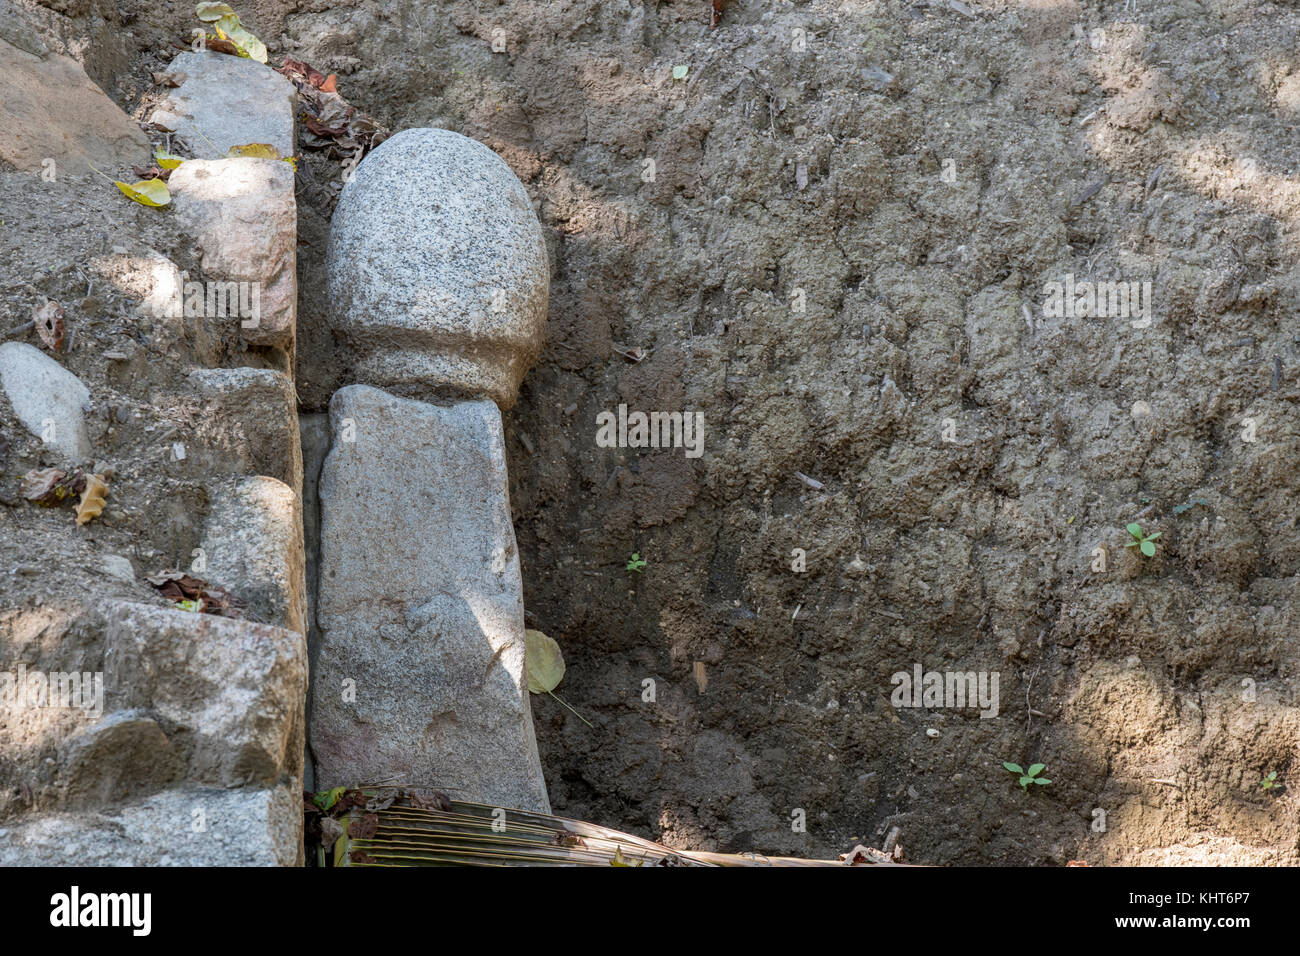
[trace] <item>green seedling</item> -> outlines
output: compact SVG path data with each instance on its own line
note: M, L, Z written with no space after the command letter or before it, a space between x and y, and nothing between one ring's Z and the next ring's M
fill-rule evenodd
M1162 535L1160 531L1148 536L1143 535L1141 527L1138 523L1131 523L1127 525L1127 531L1135 539L1124 546L1129 547L1138 546L1142 554L1148 557L1153 557L1156 550L1154 540Z
M1268 790L1280 787L1281 785L1277 780L1278 775L1276 771L1271 771L1259 784L1260 789L1264 790Z
M1202 505L1206 507L1210 507L1210 503L1202 499L1192 499L1187 502L1173 507L1172 510L1175 515L1180 515L1197 505Z
M1049 779L1037 776L1045 769L1045 764L1032 764L1027 771L1023 769L1017 764L1004 761L1003 765L1005 769L1019 776L1019 783L1026 792L1030 784L1047 785L1053 782Z
M641 572L648 562L640 558L639 553L634 553L631 557L626 566L626 570L630 572Z

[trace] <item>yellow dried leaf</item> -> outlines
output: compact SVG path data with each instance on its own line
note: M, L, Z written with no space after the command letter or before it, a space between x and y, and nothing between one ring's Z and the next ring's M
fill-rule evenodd
M223 2L199 2L196 7L196 15L199 20L205 22L214 22L228 16L236 16L235 11L227 4Z
M526 629L526 667L528 674L528 683L530 692L539 694L552 692L564 677L565 666L559 644L540 630Z
M232 146L226 155L230 157L262 158L283 161L289 164L296 170L297 166L297 159L293 156L281 156L277 148L273 145L262 143L253 143L242 145Z
M86 524L101 514L104 508L108 487L106 480L97 474L92 474L87 478L85 490L83 491L77 511L76 524L81 526Z
M216 24L216 29L221 36L226 37L235 44L244 55L258 62L267 63L267 48L253 33L242 26L237 15L232 12L228 15L222 16Z
M166 152L160 148L155 151L154 157L156 164L163 169L175 169L185 160L181 157Z
M274 159L281 159L278 149L273 145L262 143L253 143L249 144L232 146L227 153L228 157L244 157Z
M157 208L170 204L170 195L165 183L158 179L152 179L130 184L120 181L114 181L116 186L126 195L133 200L144 205Z

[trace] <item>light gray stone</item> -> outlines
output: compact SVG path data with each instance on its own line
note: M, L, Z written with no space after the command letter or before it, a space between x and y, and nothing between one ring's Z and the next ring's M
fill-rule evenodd
M231 369L202 369L191 372L187 379L202 404L202 413L187 443L187 450L195 472L203 474L265 475L282 481L298 494L301 490L302 461L297 418L297 396L293 381L284 373L270 369L235 368Z
M368 155L342 190L332 223L326 266L333 327L347 345L354 361L353 380L424 398L439 392L460 396L489 396L504 409L513 405L522 376L537 359L543 343L550 271L541 228L524 188L504 161L485 145L448 130L423 128L401 131Z
M284 157L295 152L294 126L296 92L291 82L268 66L249 59L204 51L183 53L172 60L168 72L185 78L179 87L171 89L163 103L151 116L151 120L177 132L196 156L214 159L225 157L232 146L262 143L274 146Z
M526 680L521 578L510 512L500 410L489 400L462 401L443 406L399 398L365 385L338 390L329 407L334 441L321 475L321 561L318 598L319 658L313 681L312 739L319 788L399 777L412 784L443 787L458 796L499 806L548 811L549 806L536 747ZM345 698L348 686L355 686L355 702Z
M84 730L66 739L60 747L58 776L61 787L59 802L62 808L98 807L159 791L177 778L181 768L181 759L156 721L143 708L107 714Z
M129 559L120 555L109 554L103 556L100 560L101 570L108 576L127 584L133 583L135 579L134 569Z
M10 656L0 664L0 823L16 820L28 804L44 810L82 809L183 784L218 787L301 787L307 666L304 637L286 629L166 607L102 599L90 605L0 619L0 645ZM14 685L31 687L27 693L12 693ZM24 791L28 801L11 799Z
M212 490L212 502L200 545L206 562L205 579L236 594L260 620L306 634L306 605L302 513L298 497L287 485L271 477L248 477Z
M296 322L296 241L297 219L293 168L287 163L271 159L236 158L210 161L187 161L173 171L168 181L176 221L193 238L201 252L200 264L204 275L204 317L227 320L248 343L289 349L293 345Z
M55 360L34 347L24 343L8 342L0 345L0 381L18 419L27 429L68 458L75 460L92 457L93 449L86 427L83 409L90 401L90 392L79 379Z
M44 813L6 823L0 834L0 866L294 866L302 863L302 794L289 785L264 789L222 789L191 787L168 790L97 811Z
M306 641L301 633L264 624L128 602L111 602L92 631L100 630L105 648L105 700L112 709L144 708L156 719L182 760L186 781L219 786L267 785L301 778L306 682Z

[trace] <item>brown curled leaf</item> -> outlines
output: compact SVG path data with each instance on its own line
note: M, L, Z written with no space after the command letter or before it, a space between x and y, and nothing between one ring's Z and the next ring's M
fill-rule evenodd
M354 839L373 839L377 833L379 820L377 813L366 813L349 824L349 835Z
M134 174L141 179L158 179L163 181L167 181L171 173L170 169L163 168L156 165L149 166L133 166L132 169Z
M58 352L64 344L65 332L65 318L64 311L60 304L52 300L48 300L32 314L36 330L45 345L52 351Z
M86 475L81 469L75 469L70 473L66 473L59 469L51 468L38 471L34 470L26 473L23 478L22 489L24 497L36 504L47 506L57 506L74 500L83 493L86 486Z
M435 791L428 795L424 795L412 793L409 797L410 805L414 808L428 810L439 810L445 812L452 812L452 805L446 794L439 791Z
M240 56L240 50L238 46L228 39L209 36L205 41L205 45L206 49L216 52L236 56Z
M50 498L56 486L67 474L61 470L56 468L29 471L22 477L21 492L25 499L42 504L56 503Z

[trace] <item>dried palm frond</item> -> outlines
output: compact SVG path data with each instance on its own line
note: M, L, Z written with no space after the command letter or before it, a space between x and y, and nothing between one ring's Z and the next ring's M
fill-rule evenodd
M334 841L333 860L335 866L610 866L844 866L847 862L677 850L610 828L551 815L448 799L440 793L431 798L392 788L348 792L357 796L337 801L347 815L324 829L327 839L343 823L342 834ZM869 857L858 854L855 861L892 865L884 853Z

